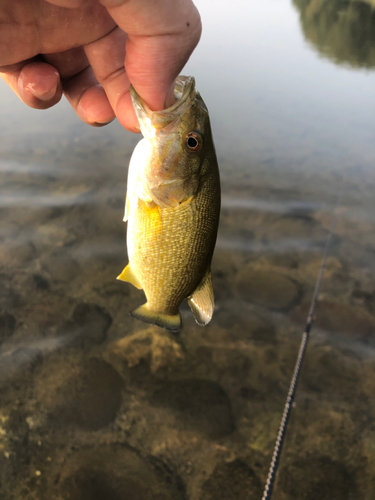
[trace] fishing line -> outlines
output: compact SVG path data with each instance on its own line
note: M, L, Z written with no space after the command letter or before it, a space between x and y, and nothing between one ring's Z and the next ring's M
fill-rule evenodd
M334 211L334 215L326 243L322 261L313 296L304 332L302 337L299 351L288 393L281 421L279 428L265 487L263 494L262 500L270 500L275 479L278 468L283 443L285 436L290 414L292 408L297 385L309 337L310 332L314 318L314 314L328 255L329 253L338 217L338 208L341 204L343 193L342 191L338 198Z

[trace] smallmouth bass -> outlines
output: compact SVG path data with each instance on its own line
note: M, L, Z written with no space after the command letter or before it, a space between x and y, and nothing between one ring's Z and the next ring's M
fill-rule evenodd
M124 221L127 221L127 246L129 263L118 278L144 290L148 302L129 313L135 318L174 331L181 328L180 303L186 298L198 324L205 325L211 320L214 308L214 300L211 275L211 262L216 240L220 209L220 178L207 107L196 89L194 77L179 76L176 80L174 93L177 101L167 109L155 112L151 111L132 87L131 92L133 104L144 138L137 144L130 161L129 167Z

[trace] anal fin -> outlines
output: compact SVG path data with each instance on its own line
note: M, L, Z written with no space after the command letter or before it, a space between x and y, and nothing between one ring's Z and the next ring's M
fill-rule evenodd
M142 289L142 286L130 267L130 262L124 269L121 274L116 279L131 283L134 286L139 289Z
M200 283L191 295L187 299L190 307L194 315L196 321L199 325L203 326L209 323L212 318L213 313L214 309L214 298L212 284L212 277L210 268L208 268Z

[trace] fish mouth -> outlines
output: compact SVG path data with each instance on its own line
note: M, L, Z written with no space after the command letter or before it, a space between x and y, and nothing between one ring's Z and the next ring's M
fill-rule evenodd
M183 76L181 75L176 78L174 90L174 94L176 101L171 107L158 111L152 111L137 93L132 85L130 86L130 90L133 106L140 124L143 135L150 135L146 133L151 128L158 130L163 129L169 125L173 124L177 118L181 117L193 104L197 92L195 90L195 80L193 76Z

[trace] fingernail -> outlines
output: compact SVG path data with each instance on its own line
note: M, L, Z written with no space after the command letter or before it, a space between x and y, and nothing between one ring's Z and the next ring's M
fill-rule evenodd
M108 109L104 111L104 115L102 119L98 119L98 115L99 113L103 115L102 110L98 109L95 105L93 106L89 106L86 101L83 105L82 98L77 105L77 113L82 120L90 125L99 127L108 124L113 121L116 117L114 113L110 114L108 113Z
M35 84L28 84L25 88L31 92L36 98L44 102L52 100L56 93L58 84L56 83L55 85L44 92L41 92L36 89L35 88Z
M114 115L114 117L107 121L103 122L98 122L90 123L91 126L97 127L101 127L106 125L112 122L116 118Z

